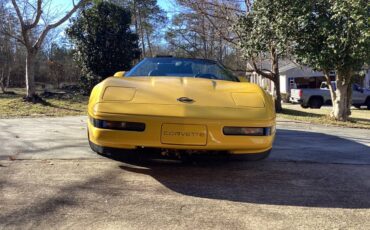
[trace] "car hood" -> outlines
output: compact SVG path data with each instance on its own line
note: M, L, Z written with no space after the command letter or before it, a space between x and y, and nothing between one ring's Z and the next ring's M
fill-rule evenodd
M175 105L203 106L212 107L240 107L265 108L265 100L263 91L257 86L253 84L227 81L205 79L199 78L175 77L128 77L126 78L109 78L103 82L102 93L101 92L100 102L116 102L140 104Z

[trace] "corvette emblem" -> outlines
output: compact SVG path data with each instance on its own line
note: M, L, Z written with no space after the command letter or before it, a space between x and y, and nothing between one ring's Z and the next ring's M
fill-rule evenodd
M192 99L187 97L181 97L176 100L183 103L192 103L196 101Z

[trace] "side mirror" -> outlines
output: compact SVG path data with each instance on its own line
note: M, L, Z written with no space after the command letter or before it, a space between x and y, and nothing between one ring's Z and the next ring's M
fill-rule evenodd
M120 72L116 72L114 75L114 77L121 78L123 78L125 75L126 71L118 71Z

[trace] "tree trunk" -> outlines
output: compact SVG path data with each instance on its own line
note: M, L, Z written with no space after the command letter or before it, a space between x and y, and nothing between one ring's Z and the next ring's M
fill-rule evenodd
M351 81L350 81L348 86L347 89L347 98L348 98L346 102L347 102L347 119L351 114L352 98L352 94L353 90L352 86L353 82ZM353 77L349 78L352 79L352 78Z
M333 103L336 99L336 95L335 88L334 90L332 83L331 85L330 71L328 70L323 70L324 75L326 79L326 82L328 86L331 96L331 100Z
M139 18L139 11L137 5L136 0L134 0L133 2L134 22L135 32L138 36L140 34L139 29L138 23L140 22L138 22ZM144 46L143 50L143 52L145 48Z
M144 38L144 33L143 26L142 17L140 11L141 10L138 10L138 14L140 27L140 34L142 45L143 57L146 57L145 43Z
M7 74L5 83L5 87L6 89L9 88L10 82L10 77L12 68L9 66Z
M351 113L350 109L351 105L352 97L352 88L351 84L349 80L351 76L346 76L346 74L350 74L350 72L344 74L340 72L337 71L337 75L335 96L336 96L334 100L333 101L333 109L331 115L335 120L342 121L347 121L349 116Z
M27 52L26 63L26 73L25 77L26 83L26 95L25 100L35 102L35 98L37 98L36 92L35 89L35 78L34 80L35 70L36 54L37 52L32 50Z
M8 61L1 70L0 83L0 87L3 93L8 93L7 90L7 88L9 88L10 81L11 67L12 63L9 61ZM10 59L9 57L6 58Z
M5 89L4 82L5 78L4 80L4 70L3 68L1 72L0 83L0 87L2 91L2 93L5 93Z
M204 58L208 58L208 53L207 38L205 26L205 19L203 15L202 20L202 35L201 35L203 38L203 44Z
M281 111L282 113L282 102L281 104L282 99L280 91L280 84L279 73L278 76L275 78L274 79L275 91L276 96L275 99L275 106L276 112L280 113Z
M149 35L147 29L145 32L148 46L149 52L151 57L153 57L153 54L151 45Z
M223 45L221 36L220 35L219 42L219 61L221 62L223 59Z
M282 112L282 106L281 102L282 98L281 99L280 84L280 78L279 69L278 56L276 52L276 48L275 50L274 46L271 50L271 51L272 71L274 75L273 81L275 86L275 106L276 112Z
M337 86L336 94L336 98L333 103L333 106L332 117L337 120L342 121L347 121L350 113L350 111L348 108L348 97L349 97L348 93L348 89L349 85L340 85L342 86Z

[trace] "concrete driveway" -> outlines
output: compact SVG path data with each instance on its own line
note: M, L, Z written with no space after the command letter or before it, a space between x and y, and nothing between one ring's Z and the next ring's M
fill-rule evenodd
M19 228L117 229L288 229L337 228L370 229L370 130L329 127L286 121L278 121L278 134L271 157L261 162L238 162L217 160L199 161L189 164L166 161L142 161L134 162L120 161L99 156L89 150L86 139L85 117L67 117L63 118L41 118L0 120L0 229Z

